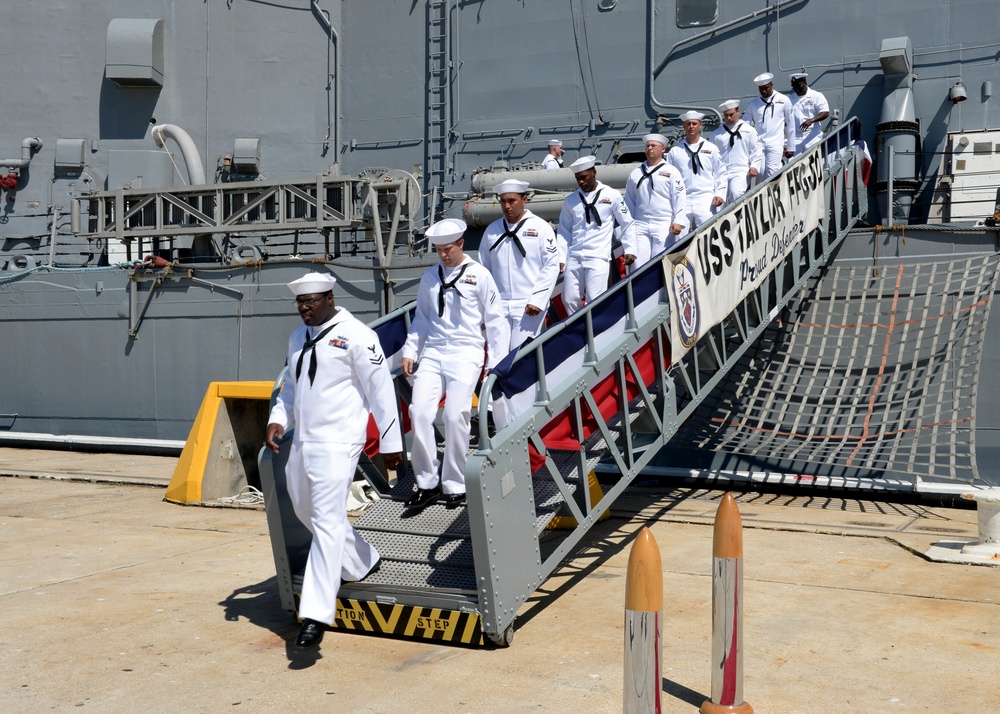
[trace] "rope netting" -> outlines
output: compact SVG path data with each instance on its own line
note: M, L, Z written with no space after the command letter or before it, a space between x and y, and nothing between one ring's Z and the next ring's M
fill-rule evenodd
M894 472L936 479L969 481L978 477L975 455L976 392L987 321L1000 260L994 255L978 255L962 259L883 267L834 266L803 292L766 333L679 434L673 443L750 457L765 470L788 470L790 466L830 473L838 469L873 473Z

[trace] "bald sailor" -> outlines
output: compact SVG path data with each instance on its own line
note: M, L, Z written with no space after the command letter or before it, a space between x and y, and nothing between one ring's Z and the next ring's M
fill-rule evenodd
M680 171L686 187L688 228L692 230L712 217L719 207L724 205L728 189L728 172L720 157L717 147L711 142L701 137L702 121L704 114L696 111L690 111L681 115L685 136L680 142L670 149L667 155L668 161Z
M755 76L754 81L758 89L758 95L749 102L742 116L742 120L754 127L761 142L764 158L764 165L759 180L763 180L780 169L784 158L791 157L795 146L793 135L794 128L790 100L784 95L774 89L772 73L763 73Z
M380 431L380 447L386 467L393 469L401 462L402 439L397 417L397 401L391 376L376 334L345 309L335 307L332 289L336 280L328 274L312 272L288 284L304 324L292 333L288 343L286 380L270 413L266 430L266 446L276 454L287 429L294 425L294 435L285 470L289 497L296 515L312 534L298 611L302 624L295 642L300 649L319 645L326 625L334 623L337 594L342 580L357 581L380 567L380 554L348 523L347 496L367 435L369 412L373 414Z
M807 82L808 74L804 72L790 74L790 81L793 92L791 96L791 102L795 145L794 150L795 155L801 154L821 140L823 134L821 123L829 117L829 105L823 94L809 87Z
M570 165L579 188L566 198L561 209L556 239L566 245L566 253L562 297L567 314L571 315L580 309L585 301L592 301L607 289L613 239L616 231L624 251L626 265L632 265L636 256L634 220L621 194L597 179L596 156L584 156Z
M466 223L456 219L445 219L431 226L425 234L434 247L440 262L425 271L418 287L416 308L402 353L401 366L404 376L414 378L410 412L413 439L411 461L418 489L404 504L411 509L421 509L441 499L450 508L462 504L466 496L464 467L467 459L471 426L472 396L483 369L484 359L491 369L507 355L510 338L509 329L495 282L486 268L463 252ZM445 444L443 462L439 460L434 424L442 394L446 396L443 416Z
M636 269L674 244L686 231L686 190L680 172L663 158L667 148L667 140L662 134L652 133L643 137L646 160L629 174L626 185L624 200L635 221L636 247L636 258L632 268Z
M739 100L733 99L718 105L723 117L723 123L711 136L711 140L719 150L722 159L727 168L728 180L727 203L731 203L743 195L762 170L764 158L762 149L756 131L740 119Z
M550 170L562 168L564 164L562 157L563 152L562 141L557 139L548 140L547 148L548 152L542 163L543 169Z
M502 308L510 329L510 341L506 353L539 334L544 324L544 319L559 273L559 257L554 232L548 222L536 216L527 208L529 197L529 183L517 180L508 180L496 185L495 191L504 216L487 226L480 243L479 262L492 274L500 295Z

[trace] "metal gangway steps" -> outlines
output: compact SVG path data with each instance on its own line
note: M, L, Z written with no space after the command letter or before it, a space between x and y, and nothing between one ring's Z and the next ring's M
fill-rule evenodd
M381 569L359 582L342 584L334 628L458 643L510 645L518 610L584 539L588 532L795 295L828 262L834 249L868 208L860 171L861 151L850 142L856 119L828 133L821 145L804 154L704 225L680 248L642 267L570 318L556 324L508 357L487 376L478 395L479 417L466 470L467 505L451 509L437 503L411 518L401 501L412 491L413 479L404 463L394 484L379 463L362 458L361 470L380 497L353 525L382 553ZM283 479L287 446L276 456L263 448L259 462L282 607L294 612L311 536L293 514ZM394 371L400 402L408 405L409 385L399 374L399 359L413 307L407 306L373 323ZM514 419L495 435L490 433L485 405L498 398L507 399ZM616 469L603 468L599 484L593 469L602 460Z

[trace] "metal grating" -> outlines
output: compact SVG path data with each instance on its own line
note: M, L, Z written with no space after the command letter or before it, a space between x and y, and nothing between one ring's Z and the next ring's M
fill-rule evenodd
M975 454L976 387L989 309L997 278L998 260L995 256L977 256L953 261L892 266L874 271L867 267L834 267L799 296L789 309L786 320L775 320L751 351L679 433L675 443L754 457L763 468L785 469L789 463L881 472L892 471L939 479L967 481L978 477Z
M371 506L366 511L353 525L364 534L371 530L438 536L450 536L469 537L469 524L466 506L450 509L441 504L434 504L414 514L401 502L382 499Z
M394 561L385 561L379 570L362 581L358 586L389 585L407 587L475 591L475 572L472 566L465 567L448 564L435 564ZM345 587L341 593L341 597L350 597L351 587Z
M394 561L384 561L379 571L358 582L343 582L338 597L347 598L354 597L357 591L378 585L419 589L433 588L440 591L459 591L475 593L475 573L472 567L439 564L435 565ZM292 576L292 585L295 593L301 593L303 576L299 573Z
M468 538L450 538L446 536L431 536L372 530L364 530L363 537L377 549L384 560L396 560L429 563L445 563L453 565L472 565L473 561L471 542Z

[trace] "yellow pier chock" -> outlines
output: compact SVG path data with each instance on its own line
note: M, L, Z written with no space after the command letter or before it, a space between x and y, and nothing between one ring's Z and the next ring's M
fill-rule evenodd
M165 500L182 504L199 504L238 494L247 485L260 486L256 462L258 452L263 442L269 405L274 385L273 381L210 382L165 494Z

